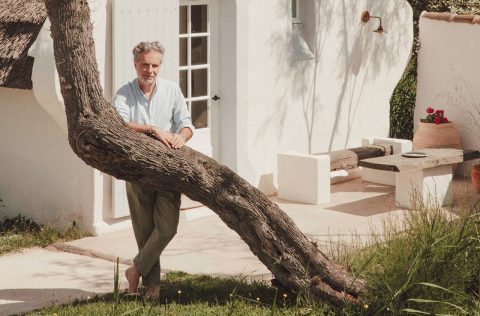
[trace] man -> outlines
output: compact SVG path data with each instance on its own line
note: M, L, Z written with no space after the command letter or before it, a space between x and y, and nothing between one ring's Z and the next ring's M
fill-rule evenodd
M194 130L189 112L178 84L157 77L163 57L164 49L158 42L141 42L133 49L134 65L137 74L137 78L123 86L116 93L113 102L118 111L130 128L137 132L144 133L159 140L167 147L172 150L180 148L191 138ZM146 289L145 296L149 298L155 298L159 296L160 274L160 266L159 257L161 253L176 233L179 219L180 193L172 191L167 192L139 184L127 182L126 187L133 228L139 251L133 261L134 265L126 270L125 275L129 284L128 293L136 293L138 288L140 276Z

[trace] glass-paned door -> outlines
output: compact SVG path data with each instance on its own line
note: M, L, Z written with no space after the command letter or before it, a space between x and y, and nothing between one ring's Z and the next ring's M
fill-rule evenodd
M215 47L214 26L212 12L213 5L212 1L181 1L179 9L179 83L192 116L192 122L196 129L194 137L190 142L190 145L198 150L202 151L206 154L212 156L212 139L211 135L213 122L211 110L213 73L215 69L212 51L212 47Z

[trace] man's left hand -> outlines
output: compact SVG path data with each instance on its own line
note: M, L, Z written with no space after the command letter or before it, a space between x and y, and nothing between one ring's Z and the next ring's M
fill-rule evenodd
M177 149L181 148L186 142L186 141L183 136L182 136L179 134L173 134L171 139L170 144L172 148Z

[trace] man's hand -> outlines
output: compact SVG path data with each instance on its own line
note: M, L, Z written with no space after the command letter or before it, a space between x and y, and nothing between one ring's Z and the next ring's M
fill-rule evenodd
M172 136L172 140L170 143L171 147L175 149L178 149L182 147L186 142L185 138L179 134L173 134Z
M152 135L159 140L165 145L169 148L172 148L173 136L174 136L172 133L168 132L156 127L153 127L153 133Z

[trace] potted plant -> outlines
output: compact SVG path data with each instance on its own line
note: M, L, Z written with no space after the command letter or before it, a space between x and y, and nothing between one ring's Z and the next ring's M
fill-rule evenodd
M471 180L474 187L479 194L480 192L480 164L478 163L474 165L473 166L471 172Z
M449 121L445 114L444 110L438 109L436 110L429 106L426 110L427 116L420 120L418 128L413 137L413 146L415 150L426 148L461 148L461 143L459 135L455 125L453 122Z

